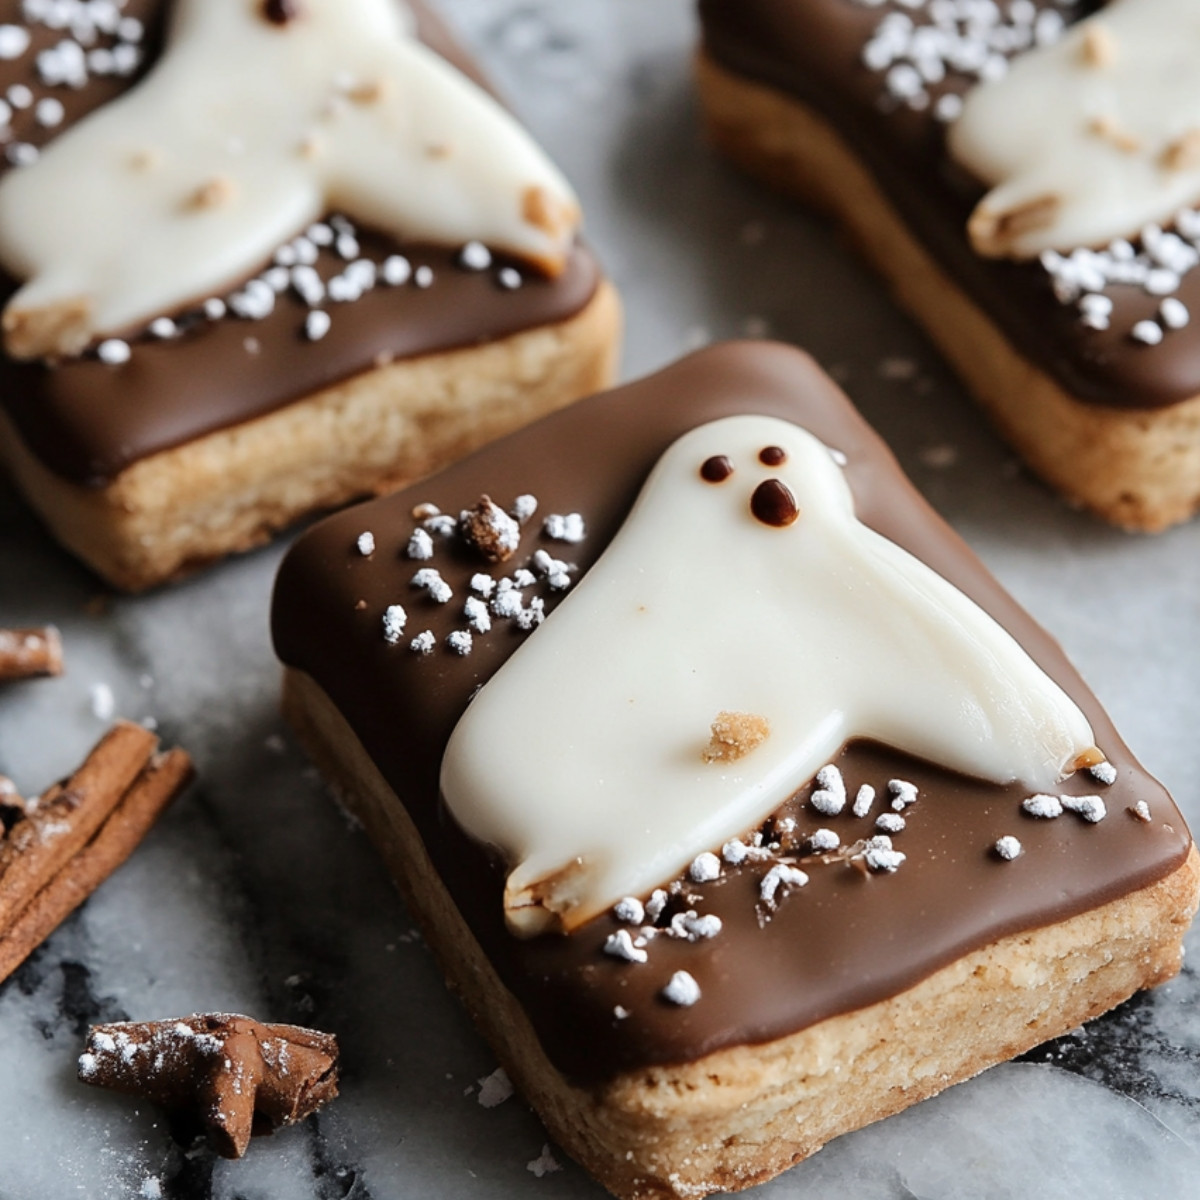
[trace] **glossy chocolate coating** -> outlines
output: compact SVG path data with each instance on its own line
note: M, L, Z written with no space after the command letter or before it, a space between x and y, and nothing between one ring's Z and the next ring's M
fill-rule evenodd
M794 96L829 122L867 166L913 234L1020 351L1078 400L1122 408L1160 408L1200 393L1200 325L1171 333L1155 348L1134 341L1128 333L1136 321L1155 318L1160 301L1137 287L1112 285L1104 291L1115 303L1108 331L1086 329L1073 305L1061 305L1054 297L1049 276L1039 264L989 260L974 253L966 236L966 222L983 189L947 156L943 128L929 110L922 112L885 105L883 76L861 64L862 48L882 17L897 4L870 6L848 0L700 0L705 50L726 69ZM1185 274L1176 295L1192 311L1200 311L1200 269ZM950 71L944 84L928 88L933 97L966 90L963 78ZM1069 21L1089 14L1096 6L1082 3L1063 11ZM1055 7L1050 0L1035 0L1037 9Z
M213 432L258 417L387 361L469 346L569 318L589 302L599 280L598 266L586 248L576 249L561 277L550 281L527 273L523 287L509 292L496 285L494 272L471 272L456 266L457 248L402 244L364 232L360 238L363 254L378 261L390 253L403 252L415 267L428 263L435 273L432 287L378 287L353 303L331 305L332 327L322 340L310 343L302 333L307 308L292 291L278 297L275 310L266 320L203 322L176 341L138 340L129 363L113 367L88 357L53 365L15 362L0 353L0 403L27 448L51 470L68 481L102 487L133 462ZM66 107L65 127L118 94L134 81L94 77L84 89L53 88ZM37 51L61 40L62 32L31 25L32 48L17 60L0 61L0 96L14 83L33 83L32 65ZM480 77L427 11L417 6L421 37L480 83ZM144 19L149 29L147 67L161 45L163 0L131 0L123 12ZM41 145L55 132L38 127L28 109L13 119L14 139ZM20 0L0 0L0 24L20 22ZM17 284L0 273L0 306ZM330 251L321 252L326 265L334 261ZM0 172L10 169L0 156Z
M574 406L503 440L414 488L329 518L303 536L282 564L273 601L274 644L284 663L310 674L332 699L410 812L450 893L507 986L526 1007L552 1061L569 1077L592 1082L641 1065L692 1060L720 1047L769 1040L897 993L962 955L1006 934L1055 922L1161 878L1182 862L1190 842L1181 817L1165 791L1139 767L1054 641L1031 621L904 479L891 455L829 379L802 352L776 345L742 342L701 351L660 374ZM881 794L868 820L798 810L799 834L830 826L847 842L871 836L891 777L907 778L921 789L894 844L909 857L895 875L864 875L849 865L806 865L811 883L785 897L770 920L759 927L758 886L767 864L727 867L717 883L690 886L699 912L719 914L725 929L712 941L693 944L659 937L650 944L650 963L638 966L604 956L601 945L616 926L607 914L571 935L517 940L503 926L501 870L453 822L439 801L438 780L443 749L470 697L520 645L525 637L502 624L459 658L439 643L461 619L470 576L485 567L477 555L443 547L432 562L454 589L455 599L440 607L409 586L417 565L403 556L421 501L455 514L486 493L503 505L528 492L541 502L505 572L524 564L539 545L587 570L615 534L656 460L679 436L700 424L744 412L794 420L849 458L846 471L861 519L924 559L994 615L1081 705L1120 777L1106 790L1085 775L1068 780L1063 791L1103 794L1110 816L1094 826L1077 818L1038 822L1019 811L1029 788L986 785L864 742L852 744L839 758L851 793L868 782ZM382 612L397 601L408 609L408 634L431 628L440 646L428 657L384 644ZM589 535L578 547L544 541L539 520L547 513L582 513ZM688 1010L668 1005L657 994L678 968L695 976L703 997ZM1026 853L1014 862L1001 862L991 848L1006 833L1020 837ZM1144 798L1154 821L1141 824L1123 811ZM374 533L376 552L367 560L355 547L364 529ZM618 1021L617 1004L632 1014Z

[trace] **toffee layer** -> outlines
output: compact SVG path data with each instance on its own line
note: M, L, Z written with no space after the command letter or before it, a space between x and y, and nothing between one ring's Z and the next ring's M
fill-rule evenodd
M415 488L332 517L304 535L282 563L273 601L273 633L279 658L312 677L337 706L411 815L456 904L506 984L527 1009L552 1062L572 1080L597 1081L643 1065L692 1061L723 1046L764 1042L898 993L969 951L1006 934L1046 926L1160 879L1183 863L1191 838L1166 792L1138 765L1055 642L1025 614L909 485L885 447L807 355L781 346L745 343L708 349L649 379L594 397L503 440ZM1119 777L1106 789L1084 774L1065 783L1063 792L1102 793L1110 815L1096 825L1071 818L1040 822L1020 812L1028 787L986 785L865 742L848 745L838 759L851 793L867 782L885 796L890 778L908 779L921 791L894 843L908 858L895 875L867 875L846 864L805 863L810 884L786 896L771 915L759 906L759 882L770 863L727 866L718 882L691 886L667 908L718 914L724 929L711 941L692 943L657 937L643 966L605 957L601 947L618 925L606 914L571 935L518 940L503 925L503 870L447 816L438 795L443 750L473 691L495 673L527 636L505 626L476 639L471 654L461 658L442 647L446 634L462 625L461 608L474 572L489 569L479 556L447 542L432 562L455 592L455 600L441 606L409 585L419 563L404 556L420 502L457 514L485 493L504 504L531 492L540 505L506 571L525 564L538 547L588 570L615 534L657 458L684 432L712 419L749 412L793 420L843 454L860 519L929 563L1003 624L1082 708ZM879 802L868 819L820 816L805 804L806 788L788 808L800 835L828 826L846 843L873 835ZM406 606L410 634L429 627L439 647L427 656L383 640L383 613L397 602ZM589 535L578 546L548 541L540 531L543 514L577 512L585 518ZM700 985L701 1001L681 1010L657 995L676 970L687 970ZM1001 861L991 849L1003 835L1017 835L1026 852L1014 862ZM1145 824L1125 811L1143 799L1153 817ZM357 542L365 530L374 534L374 551L364 557Z
M1200 394L1200 332L1195 327L1177 331L1152 348L1133 340L1128 332L1137 321L1155 318L1161 300L1132 285L1110 285L1104 292L1115 302L1109 330L1085 328L1075 308L1056 301L1049 276L1040 265L981 258L967 239L967 219L985 190L952 162L945 148L945 128L930 108L920 112L885 101L884 78L861 63L862 49L887 11L909 12L900 4L867 5L850 0L699 0L705 51L728 70L792 96L827 119L879 180L894 207L927 249L947 268L1017 349L1080 401L1119 408L1161 408ZM1185 274L1176 295L1192 311L1200 311L1200 270ZM950 70L944 82L927 87L932 99L967 90L967 80ZM1098 6L1080 3L1067 10L1049 0L1033 0L1037 10L1055 8L1070 21L1084 17Z
M331 305L331 329L317 342L303 334L307 307L291 290L278 296L274 311L264 320L195 321L178 339L137 338L129 362L112 366L89 357L58 363L17 363L0 352L0 402L27 447L53 472L72 483L101 488L133 462L221 429L258 417L382 362L464 347L567 319L585 307L599 283L599 268L587 248L577 247L563 275L551 281L522 271L523 286L511 291L497 285L496 271L468 271L457 266L457 248L402 243L367 233L360 236L362 254L377 262L396 252L433 270L432 286L377 287L354 302ZM17 111L12 122L13 140L36 146L121 93L154 64L170 0L129 0L122 13L145 21L147 54L138 74L128 78L91 75L85 88L44 87L34 68L37 54L70 34L30 24L31 47L16 60L0 60L0 96L20 83L63 102L65 121L51 130L38 125L32 108ZM430 12L418 3L414 4L422 39L479 83L481 76ZM0 0L0 24L23 24L21 0ZM324 250L316 268L326 277L345 264ZM0 273L0 307L16 289L16 282ZM14 168L0 155L0 172ZM81 181L81 203L86 203L86 181Z

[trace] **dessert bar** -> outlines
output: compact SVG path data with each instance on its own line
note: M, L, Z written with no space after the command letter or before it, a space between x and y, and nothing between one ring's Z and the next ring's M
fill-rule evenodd
M841 1133L887 1115L1064 1031L1179 970L1181 939L1197 901L1197 859L1178 809L1132 756L1053 640L1030 620L908 484L884 446L806 354L776 344L714 346L650 377L548 417L408 490L337 514L304 534L282 563L273 599L273 639L285 669L284 712L314 760L368 830L457 990L510 1073L562 1146L619 1197L698 1196L764 1181Z
M1190 47L1200 12L1175 0L1119 0L1107 5L1045 0L976 4L967 0L699 0L704 33L697 72L707 128L720 151L757 178L830 211L963 378L972 393L1031 467L1072 501L1130 529L1156 530L1189 517L1200 501L1200 326L1189 318L1200 299L1200 146Z
M0 360L0 454L29 502L63 543L119 588L139 590L256 543L308 512L399 486L536 417L610 382L619 330L617 297L579 237L580 209L565 179L491 95L429 11L392 0L182 0L75 6L65 27L61 5L3 0L0 4L0 286L4 347Z

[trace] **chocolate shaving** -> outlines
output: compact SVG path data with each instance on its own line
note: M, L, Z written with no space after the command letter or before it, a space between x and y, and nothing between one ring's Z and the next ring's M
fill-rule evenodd
M487 562L494 564L506 561L518 548L520 537L520 528L516 521L484 493L473 508L461 512L459 527L464 540L478 551Z
M62 673L63 666L61 637L53 625L39 628L0 630L0 681L14 680L43 676L56 676Z
M191 759L180 749L157 755L157 740L141 726L123 722L112 729L71 777L35 799L22 801L13 788L0 789L0 965L0 980L5 978L131 854L162 811L191 778Z
M112 1024L92 1027L78 1069L80 1081L147 1099L167 1109L188 1113L198 1118L214 1151L228 1159L244 1155L251 1136L271 1134L280 1127L302 1121L338 1094L337 1039L332 1035L291 1025L265 1024L244 1016L229 1014L206 1014L177 1019Z

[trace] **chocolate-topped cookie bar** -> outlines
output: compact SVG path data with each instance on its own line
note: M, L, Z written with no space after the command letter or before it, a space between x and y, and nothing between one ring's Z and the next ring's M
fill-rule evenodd
M745 342L707 349L655 375L547 417L408 490L337 514L304 534L282 563L272 604L275 647L285 666L284 711L312 757L367 828L458 990L507 1069L563 1146L619 1197L697 1196L756 1184L817 1150L831 1137L887 1115L1061 1032L1175 973L1200 882L1192 841L1171 798L1136 762L1054 641L1034 624L906 482L886 448L806 354L778 345Z
M1200 102L1190 55L1200 15L1186 0L1118 0L1106 5L1065 0L1016 0L980 5L938 0L698 0L704 30L697 75L708 128L719 150L756 177L831 211L936 343L1004 434L1033 468L1070 500L1130 529L1157 530L1189 516L1200 503L1200 326L1190 318L1200 301Z
M410 482L486 441L610 382L620 330L617 297L579 237L580 210L568 183L492 95L426 7L397 0L133 0L103 7L0 0L0 321L0 454L27 498L63 543L119 588L141 589L258 542L304 513Z

